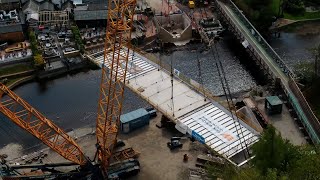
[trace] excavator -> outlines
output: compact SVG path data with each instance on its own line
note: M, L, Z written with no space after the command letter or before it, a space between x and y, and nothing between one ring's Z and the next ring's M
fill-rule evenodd
M94 160L90 160L73 138L25 101L3 84L0 84L1 97L0 98L0 112L17 125L40 140L50 148L74 164L79 165L80 175L69 176L67 179L73 179L69 177L72 177L76 179L83 178L91 173L91 179L108 179L108 170L116 142L119 129L120 120L126 76L129 51L131 38L132 22L134 11L136 4L136 0L109 0L108 7L107 26L104 49L104 61L101 70L102 71L99 97L96 124L96 142L97 151ZM59 174L59 179L64 178L63 174Z

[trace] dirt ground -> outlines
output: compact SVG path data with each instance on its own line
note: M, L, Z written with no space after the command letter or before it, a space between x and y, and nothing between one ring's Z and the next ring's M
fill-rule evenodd
M136 151L141 153L138 158L141 170L139 174L128 179L133 180L183 180L188 179L189 172L187 168L196 168L195 165L197 155L206 153L206 148L197 142L192 142L188 139L182 140L183 145L182 149L177 149L172 151L166 146L172 136L182 136L179 132L173 128L160 128L156 127L157 122L160 125L161 115L159 112L158 116L150 120L150 124L127 134L120 134L119 138L123 140L126 144L125 148L132 147ZM79 137L76 141L88 157L92 160L96 151L95 142L96 144L96 139L95 134L91 133L93 129L91 128L82 128L71 134L74 139L75 135ZM68 162L64 158L46 147L43 151L49 155L43 159L43 163L47 163ZM189 162L183 162L183 155L188 153L189 157ZM57 169L65 171L74 169L75 166L72 167L58 168ZM33 162L33 164L40 163L38 162ZM15 162L19 162L17 159Z
M273 115L268 115L269 120L270 120L272 125L281 133L281 135L284 139L288 139L292 144L296 145L300 145L307 144L307 142L303 134L300 130L298 126L294 121L289 112L288 108L284 105L282 107L283 109L281 114ZM258 106L261 110L265 111L264 102L265 102L265 98L261 98L261 99L256 102L258 102Z
M205 148L200 144L196 142L192 143L189 139L180 141L184 144L182 149L177 149L172 151L167 147L167 143L172 136L182 136L177 130L173 129L169 129L163 128L159 129L155 124L160 123L161 115L158 115L157 117L151 120L149 126L144 127L126 135L120 135L120 138L124 140L129 144L137 151L141 153L139 159L141 166L141 172L136 176L129 179L132 180L184 180L188 178L188 168L195 168L195 164L197 155L205 153ZM189 160L187 163L183 162L183 157L184 153L189 155Z

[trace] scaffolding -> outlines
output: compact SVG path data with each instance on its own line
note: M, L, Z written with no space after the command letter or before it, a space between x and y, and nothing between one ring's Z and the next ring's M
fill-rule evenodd
M42 25L46 24L55 25L67 25L69 21L69 12L67 11L43 11L39 12L39 24Z

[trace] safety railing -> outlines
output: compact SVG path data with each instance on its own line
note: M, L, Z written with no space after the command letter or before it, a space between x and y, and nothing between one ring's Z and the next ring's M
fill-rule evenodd
M223 2L225 2L230 6L228 6L237 17L240 21L242 25L243 25L250 31L250 35L255 38L256 43L258 43L257 45L261 46L266 53L271 57L273 61L287 76L291 76L294 77L294 74L290 68L285 64L281 58L267 42L263 37L255 28L245 16L242 12L232 1L233 0L227 0ZM221 5L219 4L221 3L217 2L218 5Z
M158 68L167 72L170 74L172 69L174 76L178 78L190 87L197 91L197 92L202 93L205 97L218 102L222 101L220 98L212 94L210 90L209 90L190 78L186 76L182 73L176 69L172 68L170 64L163 62L157 57L154 54L148 53L145 52L140 49L132 47L129 48L132 49L142 55L149 60L154 63L158 65Z

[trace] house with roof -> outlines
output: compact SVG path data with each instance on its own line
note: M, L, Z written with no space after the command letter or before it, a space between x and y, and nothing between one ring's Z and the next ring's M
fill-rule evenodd
M54 11L55 9L55 5L51 2L53 1L48 0L44 0L40 2L39 2L35 0L29 0L23 5L22 10L24 14L37 13L41 11Z
M18 24L13 24L1 26L0 24L0 42L20 42L25 40L24 34L23 31L23 25L20 23L16 23Z
M93 1L93 3L91 2L87 4L76 5L75 9L74 10L74 19L79 27L91 27L106 26L107 18L107 8L108 10L107 4L106 2L102 2L98 3L98 1Z
M4 10L4 11L16 9L19 9L21 4L20 5L20 0L0 0L0 10Z
M24 40L23 27L24 29L24 18L23 14L20 10L19 12L20 6L20 1L14 0L0 0L0 42L19 42Z
M64 11L72 12L73 8L74 10L74 5L72 1L70 0L68 0L64 2L61 4L61 10Z

